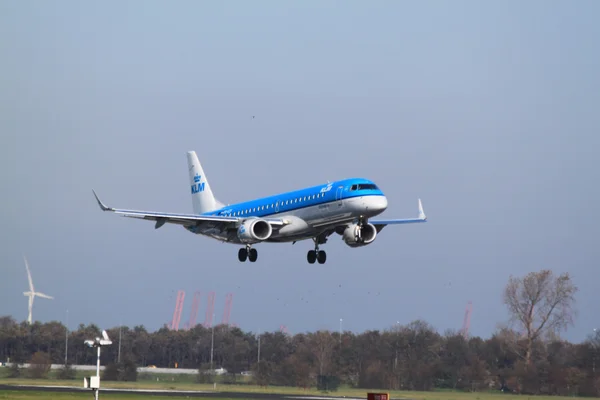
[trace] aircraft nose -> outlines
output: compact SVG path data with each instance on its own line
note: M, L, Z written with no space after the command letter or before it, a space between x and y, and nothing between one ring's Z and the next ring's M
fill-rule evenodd
M387 209L388 203L387 198L385 196L381 196L381 200L380 201L381 203L380 208L381 206L381 211L385 211L383 210Z
M370 209L377 212L382 212L387 209L388 203L387 198L384 196L374 196L370 199L369 204L369 209Z

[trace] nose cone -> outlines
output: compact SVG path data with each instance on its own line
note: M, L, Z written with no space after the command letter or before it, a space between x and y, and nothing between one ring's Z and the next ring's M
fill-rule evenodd
M384 196L370 196L367 201L368 210L374 213L378 214L386 210L388 203L387 198Z

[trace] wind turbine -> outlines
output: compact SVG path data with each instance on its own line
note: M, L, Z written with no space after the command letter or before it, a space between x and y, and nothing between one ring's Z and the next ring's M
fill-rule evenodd
M40 292L35 292L33 283L27 260L24 255L25 264L27 270L29 285L29 291L22 293L29 298L29 305L28 309L29 311L28 316L28 320L29 324L32 324L32 310L35 296L48 299L53 299L53 297L47 295Z

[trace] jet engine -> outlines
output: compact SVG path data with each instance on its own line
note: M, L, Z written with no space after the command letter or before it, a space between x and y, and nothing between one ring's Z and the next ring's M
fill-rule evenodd
M237 235L239 240L243 243L248 244L260 242L266 240L271 236L272 232L272 228L270 224L266 221L261 219L256 218L254 219L249 219L243 222L239 227L237 231Z
M358 224L352 223L346 227L342 234L344 242L351 247L359 247L367 245L371 243L375 240L377 233L376 227L370 223L364 223L361 228Z

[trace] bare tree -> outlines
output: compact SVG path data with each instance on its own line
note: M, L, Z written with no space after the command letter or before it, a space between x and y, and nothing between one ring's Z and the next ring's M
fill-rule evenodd
M531 272L523 278L518 278L511 276L504 292L504 302L508 307L512 319L522 330L526 340L525 349L525 364L530 366L533 344L542 335L548 332L558 333L572 324L575 313L574 307L575 299L574 295L578 291L567 272L557 277L549 270L543 270L539 272Z
M312 335L312 349L318 365L319 370L318 374L322 375L330 373L331 358L335 344L335 340L329 331L318 331Z

